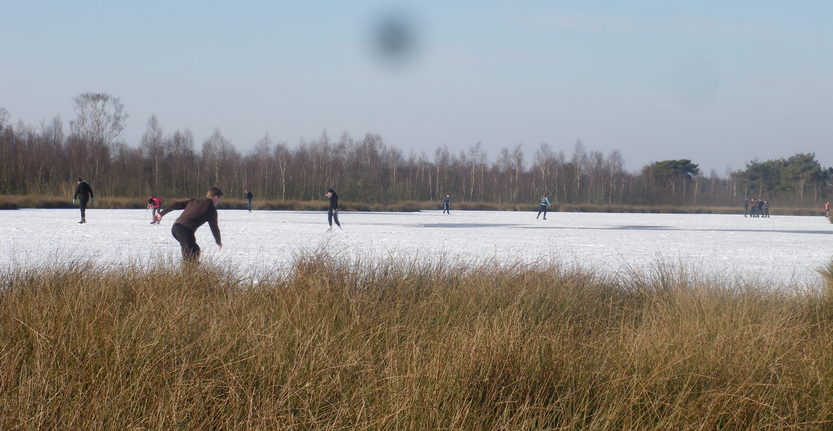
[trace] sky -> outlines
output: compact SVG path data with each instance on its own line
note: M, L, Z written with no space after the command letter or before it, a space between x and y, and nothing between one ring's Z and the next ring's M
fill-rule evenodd
M326 133L335 140L345 132L360 140L367 132L381 135L388 146L431 156L440 145L458 153L479 142L493 159L501 148L522 145L529 163L541 142L570 155L578 139L591 151L619 151L632 172L653 161L686 158L699 164L703 172L742 169L748 161L787 157L798 152L813 152L824 167L833 165L833 5L829 0L778 1L756 0L670 2L665 0L595 1L292 1L37 1L0 0L0 104L14 120L37 126L59 115L67 126L74 115L72 97L87 92L103 92L119 98L129 116L121 140L137 146L152 114L166 133L190 128L198 146L217 129L244 153L265 135L291 146Z

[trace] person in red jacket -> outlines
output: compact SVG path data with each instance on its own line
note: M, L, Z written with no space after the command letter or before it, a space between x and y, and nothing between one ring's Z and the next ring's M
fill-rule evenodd
M176 220L171 230L173 237L180 243L183 263L199 263L200 248L196 242L195 231L204 223L208 222L217 246L222 249L221 235L217 222L217 212L216 207L223 192L216 186L210 189L205 198L176 202L168 206L161 212L154 217L155 221L160 222L163 216L174 210L185 209Z
M156 214L161 212L161 206L162 200L155 196L151 196L147 201L147 208L152 210L152 219L151 224L158 224L155 218Z

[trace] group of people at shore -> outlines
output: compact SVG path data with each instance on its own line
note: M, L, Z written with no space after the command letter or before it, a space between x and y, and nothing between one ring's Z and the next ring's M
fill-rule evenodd
M162 218L171 211L183 210L172 226L171 233L180 245L183 262L188 263L198 263L201 250L196 242L195 233L198 228L207 222L217 245L222 250L221 234L217 221L217 206L223 194L219 187L214 186L209 189L204 198L198 198L182 201L174 202L163 208L162 199L157 196L150 196L147 201L147 209L152 210L152 219L151 224L160 224ZM73 205L80 201L81 219L80 224L86 224L86 209L88 201L95 201L93 190L83 178L77 178L76 189L73 198ZM330 188L324 195L329 201L328 215L329 231L332 231L333 221L340 229L338 196L334 189ZM545 221L547 209L553 207L545 193L540 202L540 207L536 220L542 213ZM450 214L451 200L450 194L446 194L442 202L443 214ZM247 201L247 208L250 213L252 209L253 192L248 188L244 188L244 195Z
M209 189L204 198L197 198L171 203L162 209L162 199L156 196L150 196L147 201L147 208L152 210L152 219L151 224L159 224L164 216L174 210L184 210L175 221L171 229L172 235L180 245L183 263L189 264L198 263L201 250L196 242L195 231L204 224L208 223L218 248L222 249L221 233L217 221L217 206L223 194L219 187L215 186ZM72 200L73 204L80 203L81 219L78 224L86 224L86 209L89 201L95 202L93 190L85 180L79 177L76 182L76 189ZM329 201L328 215L329 231L332 230L333 221L340 229L338 196L334 189L330 188L324 195ZM246 188L243 193L247 201L247 209L251 213L253 194L250 189Z
M770 217L769 208L769 204L768 200L763 200L754 198L752 199L747 198L744 202L744 217L761 217L766 218Z
M172 227L172 235L180 243L183 262L188 263L198 263L201 248L196 244L195 233L198 227L208 222L218 248L222 249L221 235L217 222L217 212L216 208L222 195L222 190L215 186L209 189L205 198L176 202L158 212L154 212L152 223L158 224L164 215L171 211L183 209L182 214L177 218ZM334 189L331 188L323 195L329 199L328 218L329 227L328 231L332 231L333 221L340 229L341 227L338 217L339 208L338 196ZM247 200L247 209L251 213L253 194L247 187L244 191L244 195ZM154 205L158 208L161 201L155 197L151 197L148 201L149 206Z

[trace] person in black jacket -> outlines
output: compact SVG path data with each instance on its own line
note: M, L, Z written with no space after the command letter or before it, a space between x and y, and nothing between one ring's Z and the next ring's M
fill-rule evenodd
M449 194L448 193L444 199L443 198L442 204L443 210L443 214L449 214L450 216L450 207L451 199Z
M176 202L168 206L160 213L154 216L154 220L159 223L164 215L173 210L185 209L176 220L171 230L173 237L180 243L183 263L198 263L201 250L195 240L195 230L208 221L217 246L222 250L222 245L220 232L217 221L217 213L216 206L223 192L216 186L210 189L205 198Z
M85 216L87 204L90 199L95 202L94 194L92 189L86 181L79 177L77 180L77 186L72 201L73 205L80 202L81 221L80 219L79 224L85 224L86 220Z
M336 225L341 229L340 223L338 219L338 213L339 209L338 200L338 196L335 192L331 187L326 194L325 192L325 196L329 198L330 202L328 213L328 220L329 226L328 232L332 230L333 221L335 221Z
M246 188L244 191L248 206L248 211L251 212L252 210L252 206L253 194L249 188Z

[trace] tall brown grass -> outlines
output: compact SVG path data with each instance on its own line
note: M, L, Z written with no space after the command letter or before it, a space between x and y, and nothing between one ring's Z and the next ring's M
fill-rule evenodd
M807 290L762 289L755 284L698 280L682 271L661 270L650 276L633 275L615 279L552 265L482 265L459 267L437 263L392 263L348 265L322 253L299 257L290 271L256 282L224 269L179 270L167 266L106 268L80 262L52 268L5 270L0 281L0 430L64 429L589 429L691 430L698 429L831 429L833 418L833 273L823 269L828 284Z

